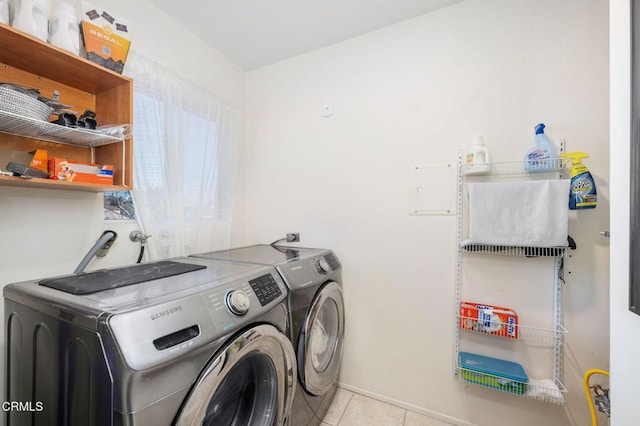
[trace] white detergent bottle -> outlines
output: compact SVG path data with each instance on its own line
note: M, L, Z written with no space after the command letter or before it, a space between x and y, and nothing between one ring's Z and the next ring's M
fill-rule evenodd
M13 14L13 20L11 24L14 28L25 32L41 39L47 41L49 29L50 0L12 0Z
M489 151L484 144L483 136L476 136L464 152L463 161L463 173L466 175L475 175L488 174L491 170L491 160Z
M79 22L75 7L71 4L64 2L60 2L55 7L52 15L49 42L54 45L77 55L79 54L80 40L80 35Z
M0 23L8 24L9 22L9 0L0 0Z
M545 172L552 171L560 167L561 162L558 158L556 147L553 143L544 133L545 126L544 123L540 123L535 126L535 141L536 145L527 152L524 158L525 164L525 170L528 172Z

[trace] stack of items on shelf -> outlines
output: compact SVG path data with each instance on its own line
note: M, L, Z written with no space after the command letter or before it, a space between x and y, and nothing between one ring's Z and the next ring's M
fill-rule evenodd
M27 118L40 121L46 121L53 114L54 109L40 98L40 92L36 89L9 83L0 83L0 110L21 116Z
M77 2L70 0L10 0L8 6L4 11L5 16L0 7L0 21L7 23L17 29L77 55L80 53L80 39L79 22L77 10L78 6Z
M53 90L53 97L49 98L41 94L39 89L12 83L0 82L0 112L8 113L2 116L4 125L0 129L5 131L4 127L8 127L8 133L16 133L17 127L32 126L34 120L38 122L48 122L52 116L58 116L51 123L69 128L90 131L97 135L103 135L120 139L128 139L131 135L131 125L123 124L99 126L96 118L97 114L91 110L86 110L80 115L71 109L72 105L66 105L59 102L60 94L57 90ZM45 133L40 127L38 135L42 137ZM59 133L54 128L53 133Z
M5 174L27 178L34 178L60 180L79 183L91 183L107 185L113 185L113 165L102 165L78 162L60 158L48 158L48 154L46 150L40 149L30 152L9 151L0 149L0 163L2 168L6 170Z
M30 116L26 111L11 109L26 103L19 101L4 102L0 94L0 148L10 151L25 151L13 155L26 157L18 160L0 155L0 186L26 187L96 192L120 188L131 188L133 181L133 143L131 133L133 81L129 78L77 56L24 32L0 22L0 49L6 66L0 68L1 80L15 86L28 86L25 91L31 102L47 109L38 117ZM48 157L43 171L31 166L31 157L24 154L46 149ZM53 175L59 180L64 176L65 182L41 179L24 179L33 176L28 168L39 170L42 178ZM7 173L7 165L12 161L23 167L16 167L16 172ZM96 180L82 181L84 175L93 175ZM55 7L57 3L72 0L50 0ZM81 163L89 165L90 169L80 168ZM36 0L23 0L33 5ZM69 167L61 167L65 159ZM5 87L7 93L16 91ZM52 158L51 171L47 166ZM113 177L109 175L113 165Z
M122 74L128 53L131 39L128 25L123 20L114 17L112 13L97 7L88 2L76 0L0 0L0 22L10 25L16 29L31 35L76 55L82 55L91 61L118 73Z

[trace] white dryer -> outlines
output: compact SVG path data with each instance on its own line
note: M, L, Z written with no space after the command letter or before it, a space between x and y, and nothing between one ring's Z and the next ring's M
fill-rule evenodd
M24 402L21 410L7 411L6 425L205 425L271 426L287 424L295 388L296 360L294 350L286 334L288 325L287 288L275 268L191 258L178 258L152 263L8 285L4 288L6 347L6 401Z
M255 245L251 246L195 255L204 258L274 266L289 288L289 307L291 314L291 340L296 351L298 370L298 388L295 395L290 423L294 426L319 425L330 406L336 391L343 350L345 318L341 276L341 265L336 255L329 249L304 248L272 245Z

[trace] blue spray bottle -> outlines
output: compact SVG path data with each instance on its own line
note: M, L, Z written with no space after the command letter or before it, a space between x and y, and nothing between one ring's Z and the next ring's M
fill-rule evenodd
M595 208L597 203L597 195L595 181L585 165L581 162L583 158L588 158L587 154L583 152L570 152L561 154L561 158L570 158L572 163L571 172L571 178L569 200L569 206L570 210Z
M558 159L556 147L555 146L544 133L545 123L540 123L535 126L535 139L536 145L527 152L524 159L525 163L525 170L528 172L546 172L555 170L560 168L561 163Z

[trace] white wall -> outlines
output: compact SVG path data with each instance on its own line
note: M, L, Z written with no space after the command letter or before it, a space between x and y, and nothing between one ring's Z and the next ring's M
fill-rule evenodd
M630 17L629 0L612 0L610 9L611 89L611 196L612 202L611 213L611 340L612 426L623 426L637 424L640 414L640 405L638 405L638 384L640 380L640 371L637 366L640 355L640 317L628 311L629 261L629 204L630 100Z
M436 416L474 424L587 425L589 415L581 384L582 375L588 368L608 368L608 241L599 235L609 224L608 11L606 0L529 1L525 0L470 0L439 11L249 73L247 92L246 212L236 222L250 236L242 242L269 242L295 230L301 232L302 246L331 247L342 260L347 316L347 333L341 381L344 386ZM568 405L562 407L466 385L453 377L454 291L456 226L454 216L408 216L409 166L427 163L455 163L458 149L478 133L484 135L496 162L518 160L533 143L533 126L543 120L552 139L566 138L569 150L583 150L591 155L586 162L595 177L600 195L598 209L571 214L570 231L579 247L567 261L567 284L565 288L565 320L569 331L565 363ZM541 273L532 265L517 261L512 269L514 282L502 282L502 286L541 293L528 282ZM525 317L539 311L527 305L515 307ZM332 105L333 116L322 118L323 106ZM542 278L547 286L552 272Z
M131 223L117 224L103 220L103 195L99 194L70 191L23 189L0 186L0 234L4 238L0 248L0 288L9 283L71 273L105 229L112 229L120 235L106 257L92 261L87 269L90 270L136 263L140 245L130 241L127 234L138 226ZM103 7L127 20L134 33L132 48L200 85L242 111L245 103L245 73L236 65L205 45L202 41L145 1L107 0L92 0L93 4ZM0 332L1 352L0 361L4 366L4 332ZM4 315L0 304L0 315Z

